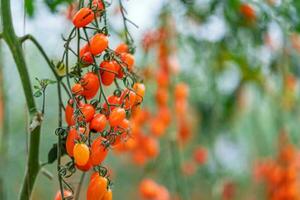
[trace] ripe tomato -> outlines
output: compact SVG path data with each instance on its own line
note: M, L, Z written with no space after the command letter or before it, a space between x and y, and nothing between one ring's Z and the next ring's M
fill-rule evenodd
M201 165L205 163L207 159L207 150L203 147L198 147L194 150L193 155L194 159L197 164Z
M144 198L148 199L152 199L152 198L156 197L157 193L158 193L159 187L157 183L151 179L146 179L142 180L139 186L140 195Z
M113 61L113 62L115 66L116 71L118 72L116 76L117 78L122 79L124 75L124 73L123 69L119 64L117 61Z
M88 162L84 165L82 166L76 164L76 167L80 170L85 172L90 170L92 167L91 159L89 158Z
M103 84L104 85L108 86L112 84L115 78L115 76L118 72L115 65L112 61L103 61L100 65L100 69L101 81Z
M73 151L74 159L76 164L80 166L83 166L87 164L89 160L90 154L89 148L86 144L82 143L78 143L76 144L75 145Z
M119 101L120 103L119 97L114 95L112 95L108 97L107 100L110 106L110 111L114 110L116 107L117 106L119 106ZM108 107L106 101L103 105L103 108L106 113L108 112Z
M104 4L103 6L102 0L93 0L92 2L92 6L95 7L98 12L103 10L104 8Z
M110 189L108 189L104 195L102 199L103 200L112 200L112 190Z
M160 118L157 117L153 119L152 120L150 123L150 130L153 135L157 137L158 137L162 136L165 132L166 127L164 123L164 122L161 121Z
M147 156L151 158L155 158L159 153L159 144L157 140L151 137L145 137L143 141L143 148Z
M155 95L156 101L159 106L166 106L168 102L169 97L167 89L163 88L158 88Z
M91 119L90 126L90 130L94 132L102 132L105 128L107 123L107 119L106 119L105 115L101 114L96 114L92 120Z
M75 144L75 140L79 140L80 139L80 135L78 134L76 129L74 128L72 128L68 133L66 141L66 150L69 156L72 157L73 157L73 151Z
M90 41L90 45L89 49L92 54L94 55L98 55L104 51L108 46L108 39L106 35L99 33L96 34L92 37Z
M141 83L135 83L133 86L133 90L134 90L137 96L136 97L136 103L141 103L145 94L145 85Z
M73 113L74 111L72 103L74 101L69 101L67 105L66 104L65 115L65 120L68 125L71 126L75 124L75 122L73 118Z
M107 190L107 182L108 182L106 178L104 177L99 176L99 174L95 176L90 182L87 189L87 200L102 200Z
M83 91L83 86L82 88L81 84L77 83L76 84L75 83L71 89L72 93L75 95L81 95Z
M72 196L72 192L68 190L64 190L63 192L64 194L64 198L71 197ZM60 190L58 191L57 192L55 196L54 200L62 200L61 191Z
M92 55L89 50L88 44L85 45L80 49L79 56L82 62L85 66L87 66L93 63L94 61Z
M145 165L145 164L147 161L147 157L145 153L142 149L137 149L133 152L132 159L133 163L139 166L141 166ZM127 144L127 143L128 142L124 143Z
M84 104L80 109L83 115L85 123L86 122L90 122L92 120L95 113L95 111L94 107L90 104ZM78 118L81 120L84 120L80 118Z
M178 83L177 85L176 83L175 90L174 94L177 101L177 99L180 100L185 100L188 96L189 92L189 88L188 85L187 85L184 83Z
M109 122L112 127L114 127L120 125L121 122L125 119L126 115L126 113L124 109L122 108L118 108L120 107L116 108L110 113L109 118Z
M94 12L89 8L81 8L75 15L73 18L73 23L75 27L79 28L84 27L90 23L94 20Z
M84 89L84 92L83 90L82 95L86 97L86 99L92 99L97 93L99 89L100 85L99 80L97 75L92 72L88 72L81 78L80 83Z
M126 66L130 72L132 69L133 69L135 61L135 59L133 55L128 53L122 53L121 55L121 59L126 65Z
M98 138L94 140L91 146L91 159L93 166L96 166L102 163L106 157L108 152L108 148L104 146L103 141L105 141L105 139L101 137L98 137Z
M124 43L119 44L116 48L115 51L115 52L119 54L126 53L128 53L128 49L129 51L128 46L128 45Z
M240 6L240 11L241 13L246 19L251 21L256 19L256 14L254 8L249 4L245 3Z
M135 103L136 99L136 93L128 89L125 89L122 93L122 94L120 98L120 104L124 104L124 108L127 110L131 108Z

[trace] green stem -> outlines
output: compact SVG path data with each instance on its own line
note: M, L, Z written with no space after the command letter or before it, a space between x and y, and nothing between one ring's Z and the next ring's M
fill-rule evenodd
M26 100L27 106L31 119L37 114L37 110L32 90L28 71L27 70L26 64L22 48L22 44L16 35L13 25L12 20L10 5L10 0L1 0L1 13L3 32L3 38L6 42L11 52L17 67L21 81ZM39 162L39 154L40 132L40 126L38 126L30 132L32 133L28 132L30 138L29 145L29 153L28 157L26 170L24 179L21 188L19 199L25 200L29 199L33 189L34 183L40 169Z

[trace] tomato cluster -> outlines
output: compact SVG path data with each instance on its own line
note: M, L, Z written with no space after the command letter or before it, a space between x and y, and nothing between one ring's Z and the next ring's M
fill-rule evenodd
M299 186L300 188L299 171L300 167L297 152L293 144L291 144L286 133L282 133L279 138L279 151L276 159L268 159L261 161L255 166L255 170L254 172L255 178L259 180L263 180L267 187L268 199L272 200L277 199L292 199L296 200L300 199Z
M77 13L73 16L72 22L77 32L78 43L76 70L66 75L68 79L74 78L73 86L69 80L68 81L71 97L67 102L65 109L65 121L68 126L65 142L65 148L68 155L77 169L85 172L93 168L96 172L92 175L87 192L87 200L107 200L112 199L111 182L107 176L107 169L102 166L103 161L105 160L110 150L123 143L131 137L131 122L130 118L133 112L139 109L145 94L145 87L135 72L135 57L130 53L132 49L131 44L120 43L114 50L110 48L109 39L107 32L107 27L100 29L98 24L105 11L105 6L101 0L93 0L85 7L80 8ZM79 34L83 32L86 37L85 39ZM112 92L107 96L107 91ZM91 33L90 29L96 30ZM57 199L61 198L58 193ZM84 44L80 44L83 40Z

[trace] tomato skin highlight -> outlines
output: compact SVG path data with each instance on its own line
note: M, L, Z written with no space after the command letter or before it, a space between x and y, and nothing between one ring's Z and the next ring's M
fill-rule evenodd
M106 193L107 189L107 186L108 182L106 178L99 176L99 174L97 174L91 179L87 189L87 194L86 199L89 200L102 200L102 199Z
M125 119L126 115L126 113L124 109L122 108L117 108L113 110L110 114L109 118L109 122L112 127L118 126L122 121L123 120Z
M103 61L100 65L100 69L101 81L103 85L108 86L112 84L114 82L115 76L118 72L115 65L112 61Z
M74 16L72 21L75 27L80 28L84 27L90 23L94 20L94 12L89 8L81 8Z
M101 54L108 46L108 39L106 35L99 33L96 34L91 38L90 43L89 49L92 55L93 54L95 56Z
M102 163L105 159L108 153L108 148L106 148L102 142L106 140L104 138L98 137L98 138L94 140L91 146L91 161L94 167Z
M96 114L92 120L91 119L90 126L90 130L96 132L102 132L105 128L107 123L107 119L106 119L105 115L101 114Z
M90 154L90 153L89 149L87 145L83 143L79 143L75 144L73 151L74 159L76 164L80 166L83 166L87 164L89 160Z

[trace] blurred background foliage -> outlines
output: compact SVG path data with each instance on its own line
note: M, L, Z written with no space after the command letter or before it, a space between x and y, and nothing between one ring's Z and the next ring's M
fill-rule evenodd
M235 194L229 199L265 199L265 189L253 179L253 164L264 157L274 157L277 151L279 131L285 129L294 145L299 146L299 127L300 111L298 106L299 96L300 56L300 2L296 0L266 0L262 1L218 0L185 0L180 1L166 0L153 2L160 5L150 11L149 16L141 16L147 27L139 24L139 29L130 28L136 37L137 49L136 53L140 72L146 76L148 70L158 66L156 54L158 49L147 51L142 44L147 35L165 25L166 18L172 22L170 28L173 33L174 51L180 70L173 82L185 82L190 86L189 111L185 114L190 117L193 125L191 138L185 146L174 151L167 136L160 140L160 155L141 168L128 161L128 155L118 156L111 154L105 164L113 169L114 199L138 199L138 185L143 177L151 177L167 187L172 194L177 194L176 183L177 179L172 170L179 174L178 169L174 169L172 154L179 155L182 167L193 173L182 173L179 180L185 189L189 199L222 199L225 188ZM2 84L3 121L2 146L7 146L6 161L1 163L6 199L15 199L24 169L22 164L25 160L26 144L25 125L26 117L24 107L24 98L20 94L20 81L14 77L16 73L11 56L5 46L1 43L2 52L1 56ZM34 24L35 20L41 16L39 10L45 12L50 11L43 20L54 15L58 18L64 18L73 0L24 0L24 7L26 14L25 22ZM48 87L46 115L42 133L41 159L46 159L48 151L56 139L54 132L56 125L56 107L55 88ZM42 37L37 36L54 60L58 60L62 47L59 37L70 29L68 20L59 23L62 27L56 29L52 19L48 31L56 35L50 41L57 40L51 44ZM53 181L40 174L34 192L33 199L51 199L57 188L57 182L55 176L55 166L50 165L46 168L54 174ZM44 62L37 54L36 50L29 44L24 46L32 77L50 77L50 72L43 69ZM193 157L193 150L200 145L208 150L208 158L204 165L189 164ZM154 94L156 86L151 79L147 82L147 93L144 106L150 110L155 109ZM120 37L115 40L119 42L124 34L113 17L109 22L111 27ZM130 0L125 6L131 6L128 12L136 12L143 5L135 0ZM19 15L14 23L21 27L23 18ZM112 0L111 15L115 15L116 6ZM20 6L12 9L16 12L24 9ZM78 178L74 178L71 182L76 185ZM174 130L171 128L166 131L171 135ZM147 24L147 17L151 17L151 22Z

